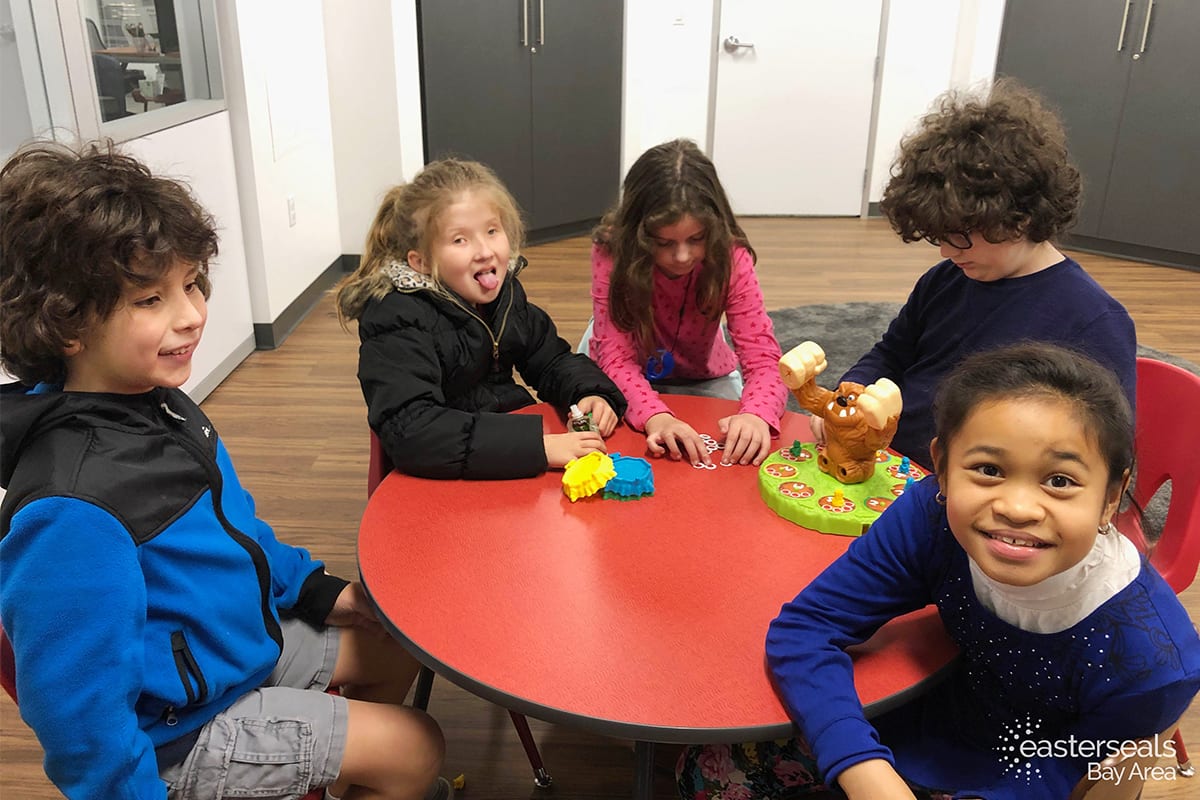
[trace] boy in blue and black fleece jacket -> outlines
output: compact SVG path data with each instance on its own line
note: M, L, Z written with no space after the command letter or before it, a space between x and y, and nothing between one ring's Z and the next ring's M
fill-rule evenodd
M323 785L330 796L420 798L435 779L445 745L429 717L401 705L418 665L380 630L360 585L331 576L306 551L281 543L259 518L212 423L179 387L186 381L207 318L208 262L218 251L214 222L180 183L153 175L134 159L95 145L76 150L43 143L21 149L0 171L0 347L4 367L21 380L0 394L0 484L8 491L0 508L0 618L14 649L19 710L44 746L46 774L68 798L194 798L254 790L256 796L298 796Z

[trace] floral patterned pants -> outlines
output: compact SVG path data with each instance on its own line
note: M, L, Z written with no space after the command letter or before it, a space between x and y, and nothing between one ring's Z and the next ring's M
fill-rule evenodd
M764 742L694 746L684 749L675 768L681 800L818 800L822 798L845 798L839 788L826 786L823 782L814 756L806 741L799 737ZM917 800L949 800L950 795L913 787Z

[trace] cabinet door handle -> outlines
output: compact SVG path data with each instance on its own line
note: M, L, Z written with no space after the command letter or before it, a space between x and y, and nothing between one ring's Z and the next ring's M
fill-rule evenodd
M521 46L525 47L529 45L529 4L532 0L521 0L522 10L522 23Z
M1149 0L1144 26L1138 52L1131 57L1137 61L1146 52L1148 33L1154 6L1154 0Z
M1125 37L1130 8L1133 0L1126 0L1120 27L1119 36L1116 51L1120 52L1122 51Z
M538 19L538 38L537 45L545 45L545 28L544 19L545 17L544 0L539 0Z

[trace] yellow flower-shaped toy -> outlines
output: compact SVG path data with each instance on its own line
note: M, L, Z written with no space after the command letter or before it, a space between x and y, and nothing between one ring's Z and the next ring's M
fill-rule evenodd
M616 474L612 460L607 454L598 451L570 461L566 464L562 482L564 492L572 502L599 492Z

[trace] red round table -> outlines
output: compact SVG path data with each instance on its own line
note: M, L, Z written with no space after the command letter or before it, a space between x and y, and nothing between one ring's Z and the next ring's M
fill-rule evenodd
M562 491L560 470L529 479L490 482L438 481L391 473L372 495L361 524L357 552L361 578L384 624L425 665L474 694L516 712L639 742L635 797L649 797L652 744L756 741L793 735L793 725L774 692L764 662L764 635L779 609L849 546L851 538L812 532L777 517L759 498L756 467L718 465L712 471L685 463L653 458L655 494L639 500L621 501L590 497L572 503ZM869 716L905 701L951 661L957 651L931 607L891 622L854 651L856 688ZM670 407L699 432L718 438L717 420L738 410L734 401L672 395ZM621 425L608 442L609 453L644 456L645 437ZM787 413L775 448L812 439L805 416ZM543 415L545 432L563 432L564 422L551 407L541 404L521 411Z

